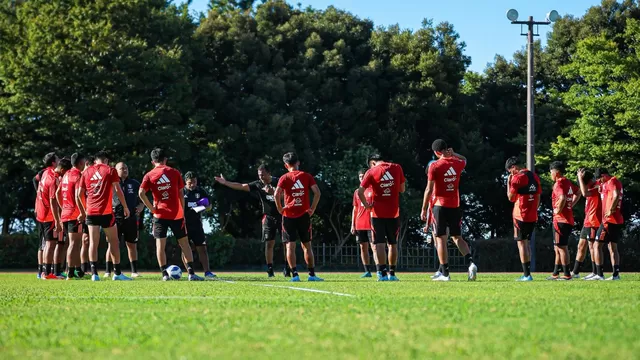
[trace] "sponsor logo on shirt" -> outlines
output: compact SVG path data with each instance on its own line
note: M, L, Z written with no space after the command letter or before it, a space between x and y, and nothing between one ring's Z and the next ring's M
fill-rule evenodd
M163 185L158 187L158 191L161 191L166 190L171 188L171 183L169 179L166 175L167 174L163 174L157 182L157 185ZM167 192L163 193L163 200L164 198L165 200L164 195ZM168 199L168 194L167 197Z
M457 179L457 173L453 167L450 167L446 172L444 175L444 182L447 183L452 183L456 181ZM452 185L454 184L449 184L446 191L455 191L455 186Z
M391 196L391 191L390 187L394 186L394 180L393 176L388 172L390 171L385 171L385 173L380 180L381 180L380 184L380 188L384 189L382 196L386 197Z
M293 192L290 196L298 198L305 195L304 187L300 180L297 180L291 189L294 190L298 190L297 192ZM295 205L300 207L302 200L300 199L296 199L295 201Z

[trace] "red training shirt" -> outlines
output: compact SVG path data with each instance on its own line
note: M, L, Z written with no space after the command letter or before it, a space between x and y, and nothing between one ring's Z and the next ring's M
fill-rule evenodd
M156 209L153 216L159 219L176 220L184 218L184 211L182 207L183 191L185 185L180 172L174 168L164 165L160 165L148 172L144 177L140 187L145 191L151 191L154 199L154 205Z
M316 184L314 177L310 174L299 170L295 170L287 173L279 178L277 187L282 189L284 193L284 199L285 205L282 216L290 218L297 218L303 216L310 208L310 188Z
M358 195L358 191L356 190L353 197L353 205L356 210L356 214L354 223L355 225L355 230L371 230L371 211L365 208L360 199ZM371 203L373 199L373 191L371 188L367 188L364 193L367 203Z
M402 167L399 164L383 162L368 170L361 182L360 186L366 189L371 188L373 195L373 206L371 216L375 218L395 218L399 217L399 197L401 186L406 181Z
M86 169L81 176L79 188L87 190L86 207L86 214L89 216L104 215L108 215L113 213L112 207L113 183L119 183L119 177L115 169L105 164L96 164Z
M565 206L559 214L554 214L553 221L557 223L566 223L571 225L575 225L573 213L573 197L579 190L572 182L565 177L559 177L553 187L552 200L552 206L555 210L558 199L562 195L564 195L566 199Z
M60 204L62 208L61 217L61 222L76 221L80 213L75 201L76 189L77 184L80 179L82 174L78 169L74 167L67 171L64 176L63 176L59 186L62 200L62 204Z
M622 205L622 201L623 189L621 182L615 177L611 177L601 186L602 192L602 209L603 215L602 215L604 223L619 224L623 224L624 222L621 209ZM605 216L606 212L610 209L614 199L614 190L618 191L620 198L616 207L613 212L610 216Z
M435 206L440 206L448 208L458 208L460 205L459 186L461 174L466 165L466 161L452 157L441 158L433 163L429 166L428 175L428 179L434 182Z
M50 200L55 198L55 193L57 188L56 179L56 174L53 167L49 167L43 172L38 184L37 195L35 204L36 220L40 222L54 222L54 217L50 207Z
M513 219L525 222L536 222L538 219L538 209L540 200L541 186L539 177L534 173L528 170L522 170L511 177L510 189L510 193L514 195Z
M585 195L585 217L583 225L584 227L588 227L597 228L601 225L603 212L602 211L602 203L600 199L600 194L598 189L599 185L599 182L590 181L587 185L587 191Z

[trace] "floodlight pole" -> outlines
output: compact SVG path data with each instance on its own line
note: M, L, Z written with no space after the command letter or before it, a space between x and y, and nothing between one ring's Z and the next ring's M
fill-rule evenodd
M527 36L527 57L528 61L527 74L527 156L527 168L531 171L535 172L535 143L534 139L535 131L534 108L534 59L533 55L534 47L533 37L539 35L534 32L534 25L548 25L552 22L548 21L540 22L534 21L530 15L527 21L512 21L513 24L527 25L528 30L526 34L520 33ZM531 271L535 271L535 230L531 238Z

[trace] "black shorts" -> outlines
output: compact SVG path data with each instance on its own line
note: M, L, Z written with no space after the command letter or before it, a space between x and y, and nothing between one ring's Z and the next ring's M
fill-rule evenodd
M263 242L275 240L278 229L282 229L281 219L268 215L263 215L262 222L262 240Z
M187 224L187 234L190 241L196 246L206 246L206 238L203 227L201 221L197 224L193 224L191 225Z
M606 243L617 243L622 235L622 231L624 226L623 224L603 223L598 230L596 236L595 240L599 242Z
M166 238L169 228L177 239L181 239L187 236L187 231L186 224L184 218L175 220L161 219L153 217L153 234L154 238L159 239Z
M554 223L554 246L568 246L570 236L574 226L567 223Z
M371 230L356 230L356 241L359 243L364 243L371 242L372 240Z
M373 244L379 244L388 243L389 245L393 245L397 244L398 237L399 233L400 223L400 218L371 218L372 232Z
M92 226L99 226L104 229L112 227L116 225L116 220L114 214L108 214L106 215L87 215L86 220L86 224Z
M76 220L70 220L72 221L67 221L63 223L63 227L65 235L71 233L73 234L78 233L84 233L89 230L85 229L88 227L83 223L82 223Z
M433 206L433 214L436 237L447 235L447 227L449 231L449 236L460 236L461 234L462 212L460 208L450 208L439 206Z
M581 239L585 239L589 241L595 241L596 236L599 228L595 227L588 227L584 226L581 231L580 238Z
M297 218L291 218L283 216L282 223L282 243L295 242L299 239L301 243L309 243L312 239L312 228L309 214L305 214Z
M118 237L120 241L124 241L130 243L137 243L138 241L137 217L132 214L127 218L116 218L116 223L117 227Z
M523 241L525 240L530 241L536 226L536 222L525 222L518 220L514 219L514 239L517 241Z
M55 227L54 222L38 222L39 235L41 242L40 246L40 250L44 250L47 241L59 241L54 230Z

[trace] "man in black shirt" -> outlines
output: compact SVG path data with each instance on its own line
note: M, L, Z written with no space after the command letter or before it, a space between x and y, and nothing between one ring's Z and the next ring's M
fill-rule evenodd
M124 241L127 247L129 259L131 264L132 278L140 277L137 267L138 259L137 249L138 233L138 219L145 205L139 200L138 193L140 183L136 180L128 177L128 167L124 162L119 162L115 167L120 179L120 185L124 194L128 209L135 209L128 218L125 218L124 209L117 196L113 195L112 205L116 221L118 235L121 242ZM107 268L105 277L109 279L113 268L113 263L110 254L110 249L107 249L106 257L107 261Z
M195 247L198 253L199 258L204 270L204 276L205 280L214 280L216 276L210 269L206 240L201 218L201 212L210 210L212 206L210 205L209 197L203 188L199 187L197 177L193 172L190 171L185 174L184 203L185 205L184 214L187 230L187 235L189 239Z
M268 277L274 277L273 262L273 253L275 244L276 232L281 230L281 220L282 216L278 213L273 196L278 183L278 178L272 176L267 166L263 164L258 167L258 180L245 184L227 181L222 175L215 178L217 182L230 188L236 190L246 191L259 198L261 205L263 214L262 223L262 241L265 242L265 255L268 271ZM284 273L285 277L290 277L291 271L285 260L285 266Z

